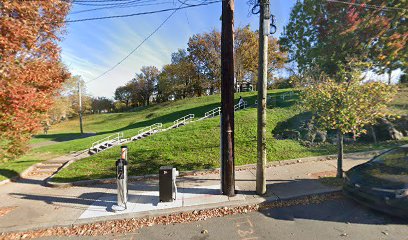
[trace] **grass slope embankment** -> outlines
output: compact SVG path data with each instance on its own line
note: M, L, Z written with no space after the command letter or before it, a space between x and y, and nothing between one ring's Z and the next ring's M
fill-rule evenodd
M32 139L31 144L35 144L53 142L53 144L35 148L22 157L12 161L0 162L0 181L16 176L33 164L61 155L67 154L78 151L84 150L90 147L92 143L98 140L117 132L124 132L125 137L130 137L136 134L140 129L158 122L163 123L165 128L172 125L173 121L190 113L195 114L197 118L204 116L204 113L220 105L220 95L191 98L172 102L161 103L141 108L134 112L88 115L84 116L84 132L90 133L94 133L94 136L84 135L79 135L78 119L74 119L52 126L47 135L41 134L36 136ZM255 102L256 92L236 94L237 100L241 95L252 104ZM283 92L289 90L278 90L275 92Z
M219 123L220 119L218 117L192 123L181 128L163 132L141 140L127 144L129 151L129 175L139 175L157 173L161 165L172 165L182 171L189 170L200 170L210 168L219 167L220 155L219 145L220 141ZM302 111L295 105L296 97L283 100L279 97L279 92L271 91L267 94L271 97L267 112L267 155L268 161L272 161L330 154L336 153L336 146L328 144L312 147L307 147L295 140L278 140L273 137L272 132L279 124L298 115ZM115 162L119 155L119 147L115 147L88 158L75 162L57 174L54 180L60 182L66 182L91 179L113 177L115 173ZM257 158L256 153L256 138L257 116L255 107L244 110L235 113L235 157L236 165L255 163ZM378 145L368 144L360 144L346 145L346 152L373 150L403 144L399 142L382 143ZM256 93L246 93L244 97L250 102L254 102ZM211 109L217 105L211 105ZM186 114L190 113L187 109Z
M16 160L0 163L0 181L17 175L33 164L64 154L87 149L95 141L122 130L127 138L134 135L142 128L158 122L164 123L164 127L170 126L174 120L191 113L195 114L198 119L206 112L220 105L220 95L213 95L153 105L139 109L135 112L90 115L84 116L84 129L86 133L94 132L95 136L82 138L78 131L78 120L74 119L51 127L48 135L37 135L31 143L45 143L53 141L54 144L33 149L26 155ZM145 139L129 144L130 174L137 175L156 172L160 165L173 165L182 170L202 169L219 166L219 117L191 124L181 128L161 133ZM297 100L287 98L283 102L278 95L291 89L269 91L268 95L272 98L268 107L268 130L267 134L268 146L268 161L335 153L335 146L329 144L316 147L308 148L293 140L277 140L272 137L272 132L283 123L289 119L296 117L301 111L293 104ZM56 180L61 181L72 181L99 178L112 177L114 173L114 162L119 154L119 146L75 163L57 175ZM235 135L235 155L237 165L252 163L256 162L256 109L252 109L236 112ZM377 145L368 145L358 144L346 146L346 151L359 151L389 147L404 143L400 142L381 143ZM252 105L255 101L257 92L235 94L236 102L241 95ZM406 104L404 96L398 96L392 107L405 110Z

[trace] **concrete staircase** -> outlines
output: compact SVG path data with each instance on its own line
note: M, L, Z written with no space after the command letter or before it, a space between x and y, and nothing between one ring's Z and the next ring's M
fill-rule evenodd
M166 131L169 130L181 127L182 126L184 126L192 122L193 122L194 116L195 118L194 114L189 114L181 118L174 121L172 126L168 127L170 128L165 129Z
M156 123L152 125L144 128L140 130L139 130L138 134L130 138L130 141L136 141L152 135L154 134L162 131L162 123Z
M163 123L156 123L150 126L144 128L138 131L138 134L134 136L129 139L123 138L123 132L117 133L104 138L93 143L88 152L91 155L96 154L100 152L118 145L132 141L136 141L150 136L159 132L166 131L184 126L194 121L195 115L193 114L189 114L185 116L174 121L170 127L163 129ZM205 113L204 117L198 119L198 121L206 119L215 117L221 115L221 107L217 107ZM244 101L235 105L234 106L234 111L237 111L248 107L247 101Z
M123 138L123 132L119 132L104 138L93 143L91 147L90 147L88 152L91 156L92 155L102 151L123 143L128 141L128 140Z

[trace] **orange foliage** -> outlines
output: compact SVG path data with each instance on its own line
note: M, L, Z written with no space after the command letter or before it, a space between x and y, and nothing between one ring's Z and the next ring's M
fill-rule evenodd
M64 25L64 21L70 6L66 1L57 0L37 1L3 0L0 4L0 158L11 157L24 152L27 147L27 143L32 134L39 128L41 120L52 103L51 97L61 85L70 75L60 62L60 49L57 44L60 39Z

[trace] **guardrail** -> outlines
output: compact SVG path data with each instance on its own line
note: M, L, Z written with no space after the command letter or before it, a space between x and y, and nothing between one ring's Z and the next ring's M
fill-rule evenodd
M92 144L91 149L98 148L97 146L103 144L101 143L106 143L110 142L112 143L118 141L120 141L123 137L123 132L119 132L119 133L114 134L106 137L93 143Z
M221 107L218 107L216 108L205 113L205 114L204 118L213 117L219 115L220 115L221 111Z
M190 122L188 121L194 118L194 114L189 114L179 119L175 120L173 125L178 125L180 124Z
M245 109L247 106L247 101L243 101L242 103L237 103L239 104L234 105L234 111L236 111L240 109Z

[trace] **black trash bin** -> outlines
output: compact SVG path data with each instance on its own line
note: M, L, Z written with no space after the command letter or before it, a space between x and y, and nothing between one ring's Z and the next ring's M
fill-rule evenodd
M159 196L160 202L171 202L174 200L175 196L175 190L176 192L175 185L175 181L176 175L175 177L175 172L171 166L161 166L159 172Z

